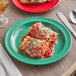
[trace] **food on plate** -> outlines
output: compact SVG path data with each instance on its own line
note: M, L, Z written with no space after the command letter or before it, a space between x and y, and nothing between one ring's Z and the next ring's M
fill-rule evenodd
M55 32L50 29L52 28L46 27L40 22L39 22L35 24L34 24L30 31L29 31L28 35L32 37L34 37L41 40L48 40L46 41L50 40L48 41L53 41L57 39L58 33Z
M53 31L48 27L45 27L41 22L37 22L37 23L33 25L33 26L28 33L28 34L23 37L21 41L21 44L19 48L20 50L23 54L32 58L47 58L52 56L54 52L54 48L58 42L57 37L58 35L59 34Z
M44 40L41 40L33 38L27 35L23 37L21 44L19 48L23 54L32 58L47 58L52 56L54 51L54 49L53 48L49 48L49 43Z
M57 33L53 31L52 30L50 27L45 27L41 22L37 22L37 23L33 25L33 26L28 33L29 36L42 40L51 41L56 41L57 43L57 39L58 33Z
M20 0L21 3L26 4L36 4L43 3L51 0Z

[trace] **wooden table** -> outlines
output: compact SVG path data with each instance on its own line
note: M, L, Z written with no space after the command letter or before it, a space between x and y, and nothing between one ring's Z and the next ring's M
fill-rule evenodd
M16 60L10 56L18 68L21 72L23 76L60 76L73 64L76 60L76 41L72 35L72 45L70 50L68 54L62 59L61 60L56 62L52 64L41 66L37 66L25 64ZM51 18L56 20L60 22L61 21L57 18L56 13L57 12L61 11L61 12L65 14L65 15L68 19L70 22L69 12L74 9L76 10L76 0L61 0L60 4L55 8L54 9L44 13L35 14L29 13L22 11L14 6L11 1L11 0L10 1L9 6L5 13L7 16L9 20L9 22L6 27L5 27L1 29L0 30L0 41L4 47L5 48L4 42L4 38L7 31L11 25L20 20L24 18L36 16L39 16ZM74 29L76 30L76 26L75 25L71 23Z

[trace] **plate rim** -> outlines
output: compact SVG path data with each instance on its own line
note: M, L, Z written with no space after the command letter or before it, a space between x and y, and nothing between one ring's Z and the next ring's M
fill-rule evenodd
M53 9L54 8L59 4L61 0L58 0L52 8L42 11L34 11L34 12L29 10L25 10L16 4L17 3L13 1L15 0L11 0L14 5L18 8L24 11L32 13L41 13L46 12Z
M26 18L19 21L12 25L8 30L5 36L5 45L8 52L11 56L20 61L24 63L35 65L44 65L48 64L53 63L61 59L65 56L66 56L69 51L71 47L71 36L69 32L65 26L57 21L46 17L29 17L30 18ZM70 38L70 43L67 51L63 56L62 54L62 58L60 55L60 57L53 60L51 61L53 62L48 62L38 64L40 63L36 64L38 63L29 63L26 61L22 60L17 57L12 53L11 53L9 48L7 44L8 41L7 40L8 35L10 31L10 28L11 30L13 26L14 28L14 24L17 28L17 24L22 23L20 22L26 23L22 21L27 20L29 20L29 22L31 18L35 19L36 18L44 19L51 20L52 22L52 20L57 23L64 27L64 28L67 32ZM60 28L59 27L59 29L60 29Z

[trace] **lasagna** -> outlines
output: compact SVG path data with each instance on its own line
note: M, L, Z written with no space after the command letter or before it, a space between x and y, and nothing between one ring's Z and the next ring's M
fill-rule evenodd
M58 42L57 37L58 35L59 34L53 31L48 27L46 27L40 22L36 23L35 23L28 33L28 34L23 37L21 41L21 44L19 48L22 53L27 56L33 58L47 58L52 56L54 52L54 48Z
M29 36L42 40L47 40L45 41L49 42L51 48L52 46L51 44L52 42L54 47L58 42L57 37L58 35L59 34L53 31L52 30L50 27L46 27L40 22L37 23L33 25L33 26L28 33Z

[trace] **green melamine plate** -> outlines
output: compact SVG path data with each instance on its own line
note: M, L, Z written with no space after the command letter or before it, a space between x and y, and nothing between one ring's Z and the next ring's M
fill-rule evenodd
M31 17L29 18L24 19L20 21L19 21L10 27L10 28L7 32L5 38L5 43L7 50L11 55L12 56L16 59L24 63L35 65L43 65L52 63L57 61L63 58L68 52L70 48L71 44L71 37L69 32L68 31L63 25L56 21L55 20L43 17ZM49 27L53 29L51 30L55 30L53 31L58 32L58 43L55 48L55 51L53 56L45 59L33 59L23 55L23 54L20 53L18 47L19 49L21 39L24 35L28 35L27 34L30 29L30 27L32 27L34 23L36 23L37 22L41 22L45 25L47 26L45 27Z

